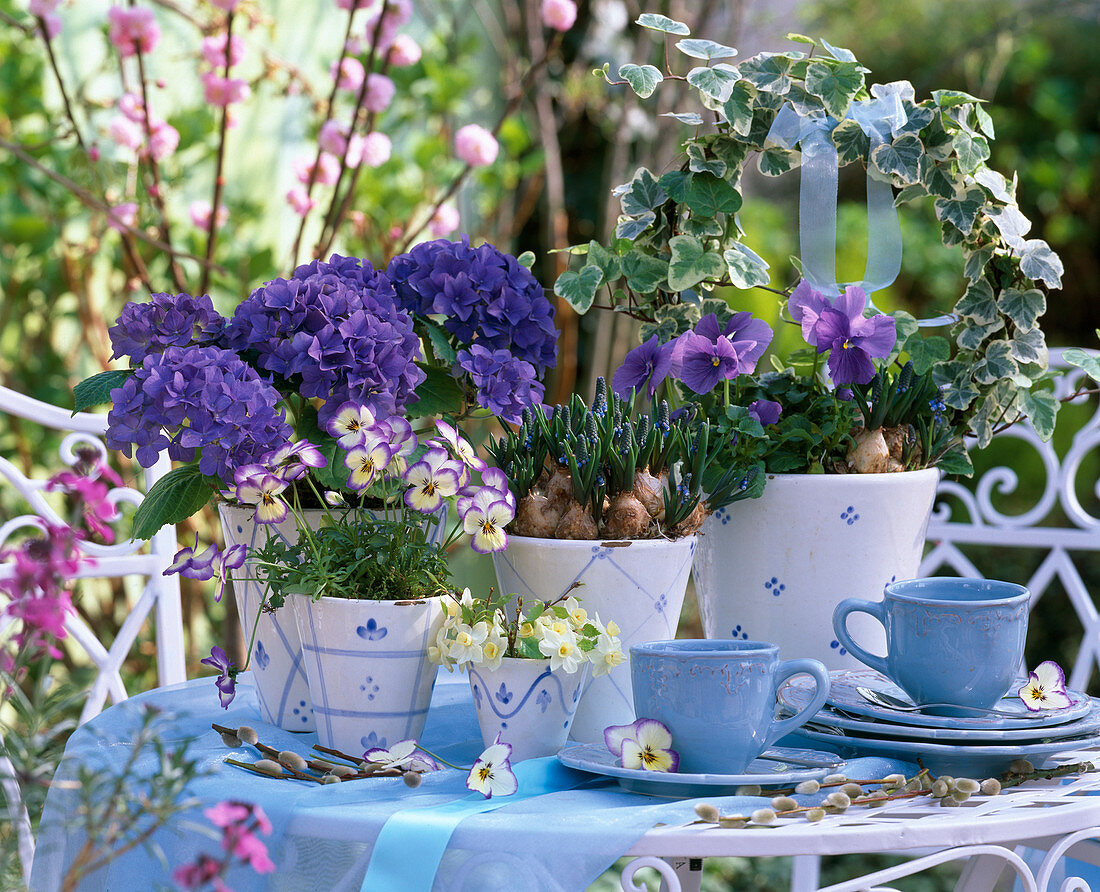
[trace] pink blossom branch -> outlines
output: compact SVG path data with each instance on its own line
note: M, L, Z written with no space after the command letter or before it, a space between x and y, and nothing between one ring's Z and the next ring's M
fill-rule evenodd
M207 264L212 263L215 253L217 236L219 228L218 218L224 185L224 162L228 128L229 112L228 103L222 105L219 126L219 137L217 150L212 204L207 225L207 242L205 256ZM226 32L224 77L228 81L232 65L232 34L234 17L231 9L226 15ZM202 267L198 295L207 294L210 275L210 265Z

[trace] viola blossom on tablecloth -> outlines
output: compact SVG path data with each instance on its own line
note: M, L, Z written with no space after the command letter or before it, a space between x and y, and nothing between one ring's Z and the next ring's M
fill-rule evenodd
M622 767L636 770L674 772L678 769L679 759L678 753L672 749L672 737L668 728L656 719L640 718L630 725L608 726L604 733L605 743L611 753L620 758Z
M418 748L417 741L413 739L408 739L397 742L388 748L371 748L364 752L363 759L373 770L399 769L421 773L439 770L440 766L431 755Z
M236 677L241 670L236 667L229 658L224 649L216 645L211 648L210 656L200 660L200 663L208 665L218 670L220 674L214 681L219 693L220 703L223 709L228 709L235 696Z
M494 795L505 796L514 794L518 788L518 781L511 768L510 758L512 751L511 744L501 742L499 731L494 744L485 749L475 762L468 775L465 786L472 791L479 792L488 800Z
M1054 661L1044 661L1038 665L1034 671L1030 672L1027 683L1019 690L1018 695L1029 711L1052 710L1065 708L1071 705L1071 701L1066 690L1065 675L1060 666Z

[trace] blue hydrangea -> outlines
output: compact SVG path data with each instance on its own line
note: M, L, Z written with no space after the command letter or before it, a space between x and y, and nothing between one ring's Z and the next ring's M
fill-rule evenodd
M173 460L189 462L198 457L200 472L231 484L234 470L285 444L293 433L279 404L282 395L253 369L232 352L216 347L168 347L161 353L149 353L132 376L110 393L113 406L108 415L107 445L130 456L135 446L137 462L147 467L153 464L165 449Z
M460 347L478 344L492 351L505 349L514 357L530 364L539 376L556 363L557 332L554 326L554 309L534 275L513 257L488 244L473 248L465 235L459 243L443 239L419 244L406 253L393 258L387 268L387 275L393 284L400 306L416 314L442 316L445 329L455 337Z
M129 357L132 366L140 366L148 355L161 353L169 346L184 347L192 345L218 345L227 322L214 308L209 296L192 297L186 294L154 293L148 302L127 302L116 322L108 331L113 349L112 358Z
M227 343L258 368L271 374L304 397L325 400L318 414L323 425L345 400L359 401L381 415L400 413L415 397L415 387L426 377L415 361L422 356L411 316L397 305L395 292L384 274L357 260L334 256L330 262L315 262L298 268L290 279L276 279L253 291L238 307L226 330Z
M540 407L544 394L543 385L537 381L536 370L530 363L515 357L506 350L489 350L479 344L474 344L467 350L460 350L457 355L457 365L469 374L477 391L477 403L490 410L496 417L518 424L524 409L530 406Z

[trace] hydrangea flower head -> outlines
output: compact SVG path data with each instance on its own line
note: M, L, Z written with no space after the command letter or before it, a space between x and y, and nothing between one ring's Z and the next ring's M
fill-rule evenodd
M185 294L154 293L148 302L127 302L116 322L108 331L113 349L112 359L128 357L132 365L141 365L148 354L161 354L169 346L182 347L219 344L227 322L214 308L210 297L206 295L195 297Z

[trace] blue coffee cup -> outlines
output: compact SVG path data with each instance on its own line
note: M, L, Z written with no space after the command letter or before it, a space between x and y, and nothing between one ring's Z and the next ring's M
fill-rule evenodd
M672 735L672 747L680 756L680 773L739 774L772 743L806 723L824 703L829 691L829 675L823 663L808 659L779 661L777 645L747 640L681 639L638 644L630 647L633 696L636 716L658 720L669 728ZM792 718L775 719L776 690L788 677L804 673L815 677L817 688L809 704Z
M1012 686L1023 663L1028 615L1029 592L1024 586L1002 581L945 577L932 577L887 583L880 603L846 598L834 609L833 626L837 640L857 659L891 679L918 704L945 703L962 708L991 708ZM885 627L887 655L872 655L853 641L847 630L847 615L856 612L868 613ZM949 716L953 711L947 707L929 709Z

